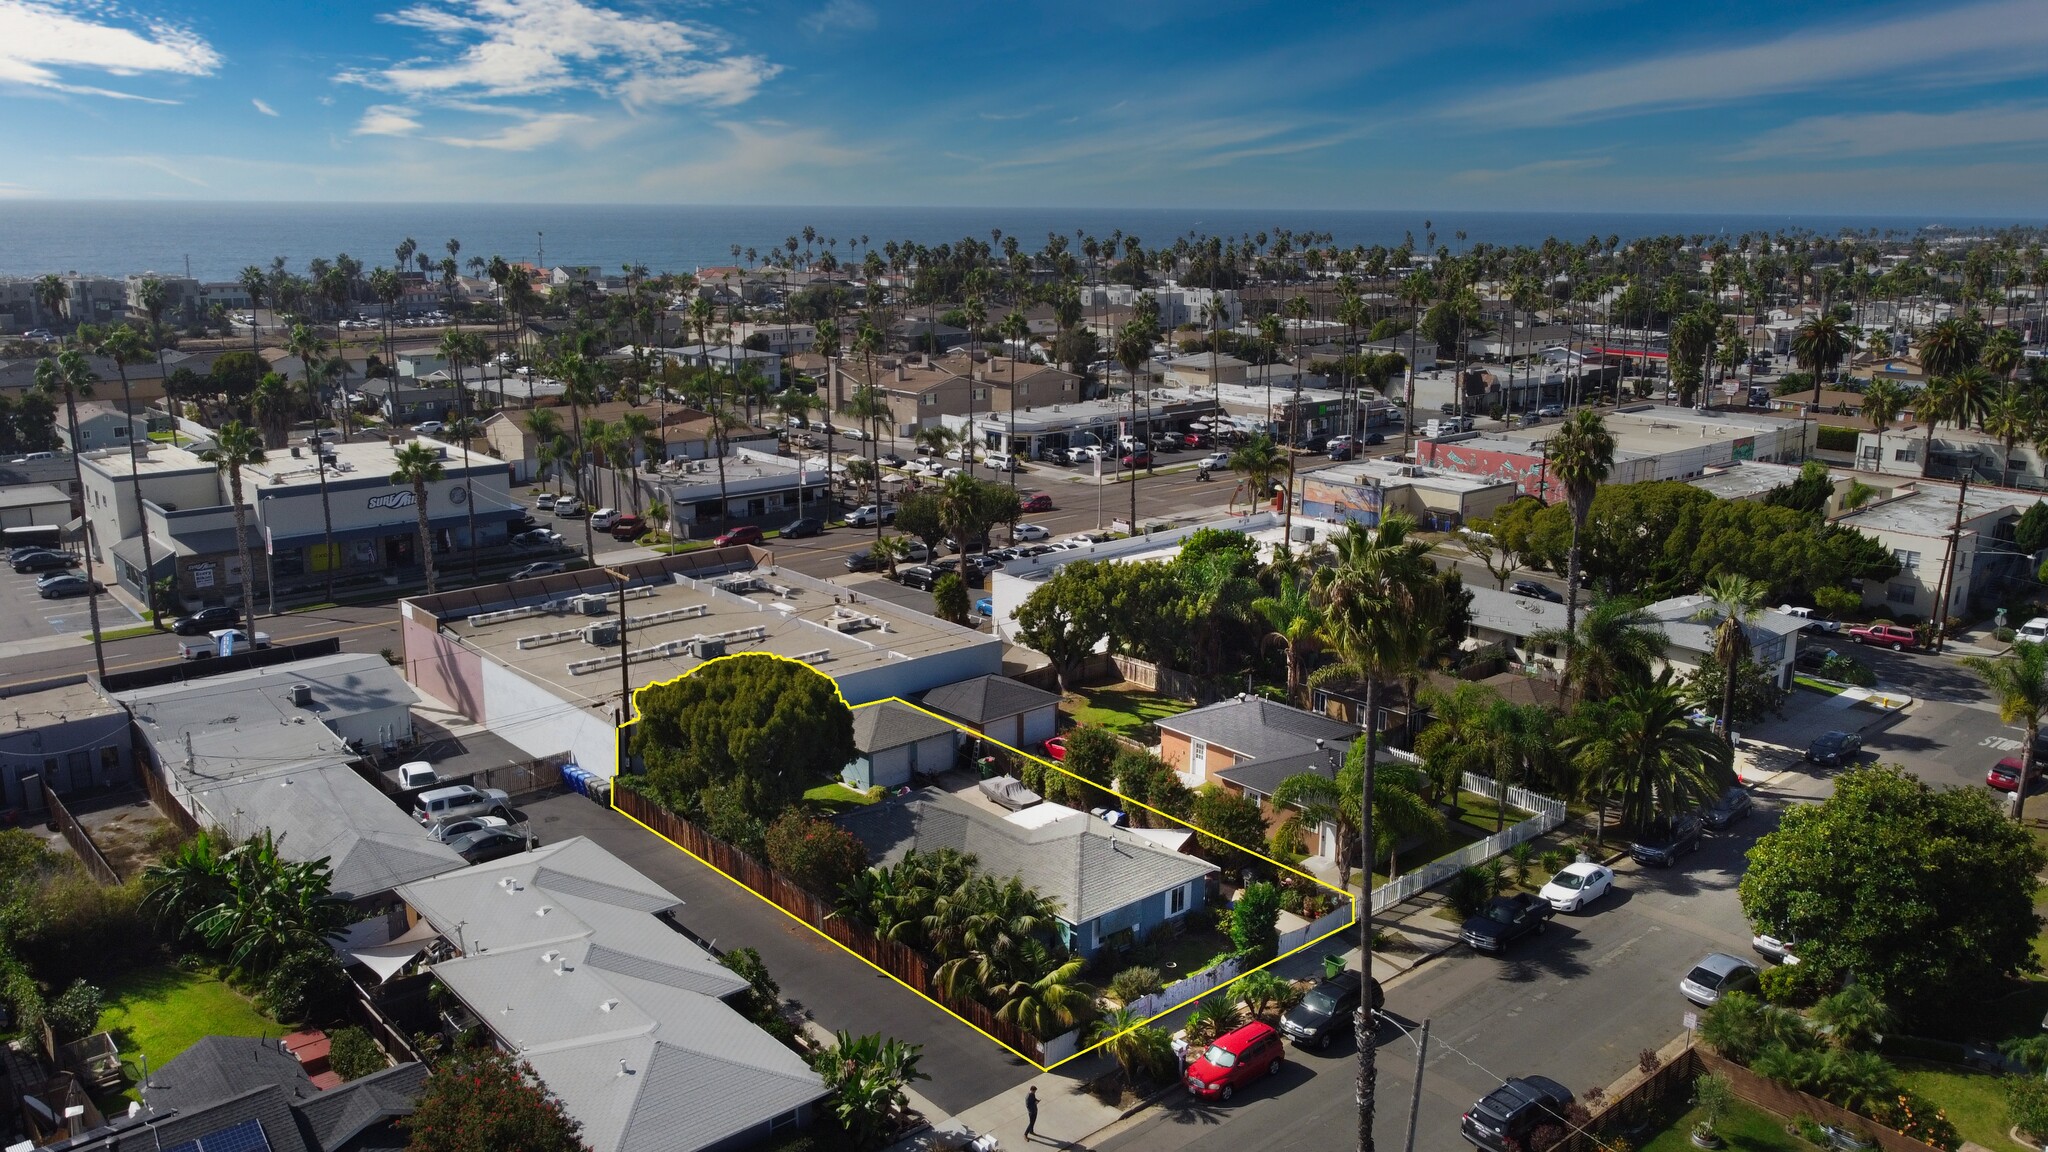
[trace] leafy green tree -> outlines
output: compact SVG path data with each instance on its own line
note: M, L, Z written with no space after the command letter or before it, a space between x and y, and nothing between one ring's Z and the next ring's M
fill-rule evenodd
M1200 854L1227 869L1255 867L1262 863L1258 851L1266 841L1265 823L1257 802L1209 782L1194 791L1188 822L1197 829Z
M1738 890L1746 917L1773 935L1801 940L1801 969L1811 968L1823 984L1839 984L1852 974L1912 1023L1932 1020L1943 1010L1982 996L2002 978L2038 970L2032 942L2041 925L2032 905L2038 876L2048 859L2023 827L2004 820L1985 790L1932 789L1899 767L1856 769L1837 778L1834 794L1820 805L1796 805L1752 849Z
M1178 819L1186 819L1193 798L1172 766L1148 752L1124 750L1116 754L1112 767L1117 792L1129 800ZM1129 813L1140 827L1173 826L1171 822L1141 808ZM1071 733L1068 748L1069 759L1074 756Z
M2048 501L2037 501L2026 508L2015 525L2014 534L2014 545L2018 550L2029 553L2035 553L2048 548Z
M940 619L963 627L967 624L971 610L969 592L965 582L957 572L945 572L934 583L932 592L935 614Z
M2022 640L2017 642L2008 654L1999 658L1967 657L1962 662L1983 680L1997 701L2001 720L2007 724L2017 723L2026 731L2027 738L2021 749L2022 774L2014 795L2013 814L2016 821L2022 820L2026 791L2038 768L2034 751L2044 719L2048 714L2048 646Z
M639 715L632 727L630 750L645 764L648 786L663 803L681 812L697 812L706 791L719 784L733 789L741 809L764 823L799 801L805 789L836 775L854 756L852 717L832 681L804 665L764 655L743 655L713 661L677 681L649 687L635 694Z
M581 1125L540 1081L531 1066L487 1045L460 1049L446 1056L431 1072L413 1113L398 1122L408 1135L407 1152L504 1152L507 1148L528 1152L589 1152L580 1137Z
M59 1042L65 1043L85 1037L96 1031L102 1008L102 990L80 978L75 978L70 985L48 1003L44 1015Z
M923 1047L872 1034L856 1037L844 1030L838 1031L833 1045L816 1051L810 1061L832 1095L828 1105L857 1152L869 1152L886 1144L909 1106L904 1088L915 1081L931 1079L918 1069Z
M940 498L936 493L926 491L910 494L899 503L895 524L900 531L921 540L929 549L936 551L949 530Z
M1787 693L1778 684L1771 671L1754 660L1746 659L1736 666L1731 700L1726 674L1720 666L1711 662L1704 663L1682 681L1686 699L1702 707L1718 709L1729 702L1729 724L1736 725L1755 723L1767 716L1781 715Z
M787 811L770 823L765 836L765 847L768 860L776 869L810 890L828 897L838 892L869 866L868 854L862 842L848 830L830 821L819 819L794 811Z
M329 1034L330 1048L329 1060L333 1071L345 1081L356 1080L383 1070L389 1066L389 1062L368 1032L359 1027L347 1026L335 1030Z
M1233 906L1230 921L1230 933L1235 955L1246 965L1262 964L1271 959L1276 950L1278 936L1277 925L1280 908L1279 888L1271 882L1259 881L1244 886Z
M1799 476L1791 483L1774 488L1765 494L1764 502L1769 505L1789 508L1805 513L1818 515L1824 513L1833 494L1833 484L1824 461L1807 461L1801 468Z
M1051 659L1063 694L1069 689L1069 680L1083 660L1101 646L1108 636L1108 604L1097 576L1101 567L1094 561L1078 561L1062 566L1021 604L1013 617L1019 641Z

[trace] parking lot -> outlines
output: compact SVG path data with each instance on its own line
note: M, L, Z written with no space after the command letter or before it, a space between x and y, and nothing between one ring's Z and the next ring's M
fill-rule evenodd
M90 627L88 600L84 597L43 600L37 593L36 582L43 573L15 573L11 566L0 567L0 643L41 639L56 635L85 633ZM103 594L98 597L103 630L110 631L142 623L141 619L114 597ZM109 574L96 566L95 576L104 584Z

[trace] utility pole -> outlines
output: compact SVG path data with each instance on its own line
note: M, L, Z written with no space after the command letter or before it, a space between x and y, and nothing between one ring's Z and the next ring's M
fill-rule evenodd
M1430 1030L1430 1021L1425 1019L1417 1049L1416 1068L1411 1100L1411 1114L1406 1135L1406 1152L1414 1152L1422 1087Z
M628 656L630 649L627 620L627 590L629 578L621 569L607 567L606 572L618 582L619 609L618 613L619 647L622 697L617 717L618 732L615 771L615 777L625 773L627 765L625 726L632 718L632 692Z
M1933 649L1937 654L1942 651L1945 643L1949 613L1946 605L1952 594L1951 587L1957 567L1957 554L1964 515L1972 465L1962 465L1955 515L1947 544L1947 551L1934 609Z

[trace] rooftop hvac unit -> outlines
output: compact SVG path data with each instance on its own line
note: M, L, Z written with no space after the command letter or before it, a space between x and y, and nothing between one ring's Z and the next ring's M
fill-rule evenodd
M695 656L702 661L725 655L727 646L725 640L716 638L707 638L698 641L695 645Z
M578 608L581 614L588 616L602 616L607 614L609 608L606 598L602 596L586 596L579 599Z
M583 632L583 638L590 644L601 647L616 646L619 642L619 630L616 622L605 622L587 627Z
M312 685L302 683L291 685L290 692L290 698L293 705L299 707L309 706L312 700Z
M1315 537L1313 526L1303 525L1297 525L1292 528L1291 539L1297 542L1313 542Z

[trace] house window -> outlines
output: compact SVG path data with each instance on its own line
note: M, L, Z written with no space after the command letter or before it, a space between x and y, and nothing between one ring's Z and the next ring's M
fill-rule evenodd
M1901 566L1902 570L1910 571L1917 570L1920 560L1920 552L1900 549L1894 549L1894 557Z
M1183 886L1172 889L1168 895L1168 915L1177 915L1183 913L1187 910L1187 889Z
M1916 450L1910 447L1904 447L1894 449L1893 458L1895 462L1911 462L1917 459Z
M1887 585L1887 601L1894 604L1911 605L1917 603L1917 585L1909 582L1894 582Z
M769 1123L770 1132L774 1133L792 1128L798 1123L799 1113L796 1109L772 1118Z
M1190 746L1190 753L1189 766L1191 772L1199 779L1205 778L1207 746L1206 741L1199 739L1192 739Z

